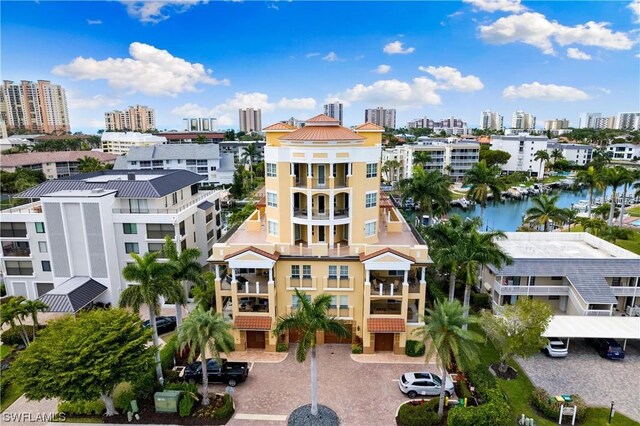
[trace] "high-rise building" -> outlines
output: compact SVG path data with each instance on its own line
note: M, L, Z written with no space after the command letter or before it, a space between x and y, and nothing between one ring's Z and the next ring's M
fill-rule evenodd
M487 130L502 130L504 127L503 119L504 120L503 116L495 112L488 110L482 111L479 127L480 125L480 129Z
M579 117L579 121L578 128L582 129L587 128L597 128L597 120L601 118L601 113L581 113Z
M343 126L343 103L335 101L337 102L330 103L324 105L324 115L334 118L338 120L340 125Z
M546 120L544 123L544 130L547 131L559 130L564 129L568 129L569 127L569 122L568 120L563 118L563 119Z
M36 133L40 132L50 134L67 134L70 130L70 126L65 89L46 80L39 80L35 82L24 80L19 83L15 83L5 79L0 94L0 119L5 122L9 132L18 129L23 129Z
M418 128L433 129L436 133L444 130L447 135L460 135L469 134L470 132L467 127L467 123L461 119L452 117L439 120L434 120L427 117L413 120L407 123L407 129L413 129Z
M123 111L116 110L105 113L105 130L108 132L130 131L137 132L147 132L156 129L155 109L140 105L130 106L130 107Z
M615 116L611 116L607 117L600 117L596 119L595 120L595 128L598 129L613 129L615 128L616 118Z
M184 126L184 130L188 132L214 132L218 130L217 118L183 118Z
M517 110L512 114L511 128L526 131L531 131L535 130L536 122L536 117L531 114L526 112L522 110Z
M378 108L366 109L365 112L365 122L369 122L386 128L396 129L396 109L386 109L383 107L376 107Z
M545 136L536 136L525 133L520 133L516 135L493 135L491 138L491 150L499 150L508 152L511 156L506 164L500 166L502 171L507 173L520 172L527 172L537 176L541 169L541 162L544 160L536 160L536 152L542 150L547 151L549 142L557 142L557 139L549 139Z
M103 132L101 139L101 149L106 152L118 155L127 154L130 148L136 146L149 146L167 143L167 139L165 137L153 135L152 134L135 132Z
M261 120L261 109L245 108L247 109L239 109L239 130L246 133L254 132L258 132L262 129Z
M626 113L619 113L616 122L616 128L622 130L640 130L640 112L628 112Z

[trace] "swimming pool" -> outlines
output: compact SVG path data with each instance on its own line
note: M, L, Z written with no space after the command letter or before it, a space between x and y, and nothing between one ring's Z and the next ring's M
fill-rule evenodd
M636 227L640 227L640 219L639 219L637 220L636 220L632 222L631 221L631 225L635 226Z

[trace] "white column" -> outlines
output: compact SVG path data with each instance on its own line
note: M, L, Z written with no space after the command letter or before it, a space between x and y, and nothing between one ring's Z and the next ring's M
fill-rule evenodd
M294 163L292 163L294 162L290 163L290 173L292 176L295 175Z
M307 220L311 220L312 218L312 195L309 193L306 194L307 198ZM309 227L308 227L309 229L311 228Z
M269 277L269 282L273 282L273 267L268 269Z
M365 269L365 281L367 284L370 283L370 271L369 269Z
M426 267L424 267L422 268L421 277L421 281L426 281Z
M408 282L408 272L410 271L406 270L404 272L404 277L403 284L407 284Z
M218 264L215 264L215 274L216 278L220 278L220 268Z
M307 174L308 178L312 178L312 163L307 163Z
M232 281L236 281L236 268L232 268Z
M329 230L329 247L332 248L334 247L334 226L336 226L332 224L328 226Z

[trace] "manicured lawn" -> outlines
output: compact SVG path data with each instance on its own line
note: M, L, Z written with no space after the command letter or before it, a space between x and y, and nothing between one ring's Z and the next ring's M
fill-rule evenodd
M640 217L640 206L632 208L626 209L625 208L625 212L632 216L636 217Z
M0 361L4 360L13 350L14 348L12 347L14 346L2 344L4 345L0 345Z
M102 417L66 417L64 421L64 422L69 423L102 423Z
M610 408L606 407L589 407L588 410L587 421L585 425L595 426L604 425L602 426L609 425L608 421ZM638 426L640 423L637 422L623 415L616 413L610 424L612 426Z
M19 398L22 394L22 390L18 386L14 385L9 385L6 391L2 392L0 403L0 412L3 412Z

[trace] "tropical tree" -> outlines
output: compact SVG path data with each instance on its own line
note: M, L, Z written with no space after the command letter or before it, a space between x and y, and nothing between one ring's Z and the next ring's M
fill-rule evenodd
M601 219L597 218L578 218L577 221L582 227L584 231L596 236L598 236L603 229L607 226L605 221Z
M22 304L25 312L31 315L32 320L33 324L32 335L34 341L36 337L36 330L39 329L38 312L44 312L48 310L49 306L43 302L39 300L25 300Z
M198 280L192 290L194 300L198 305L203 307L206 310L212 309L216 307L215 294L215 281L216 275L212 272L205 272L200 280Z
M153 331L153 345L158 349L159 341L156 320L156 316L160 311L160 297L176 300L180 297L182 289L172 279L172 268L166 263L160 263L157 259L159 253L155 252L141 256L135 253L130 253L135 262L127 264L121 272L125 280L138 283L138 285L129 285L120 295L119 305L123 307L131 307L137 314L143 304L148 307L149 318ZM164 380L158 351L156 351L156 371L159 382L163 384Z
M103 165L97 158L86 156L78 160L78 171L81 173L86 173L98 171L105 169Z
M396 169L400 167L401 163L397 160L387 160L382 167L381 171L387 175L387 179L386 180L390 182L394 178Z
M206 137L202 134L198 134L196 137L196 143L199 144L204 144L206 141Z
M175 283L181 290L178 298L171 300L175 302L176 312L176 324L178 328L182 323L182 306L186 303L185 286L185 282L189 281L195 283L201 278L202 267L199 261L201 253L198 248L185 248L178 252L176 245L168 234L165 238L165 243L163 251L168 260L168 264L171 270L171 276Z
M556 204L559 198L559 195L555 195L541 194L540 196L533 198L533 206L526 210L525 222L534 222L538 225L543 225L545 233L549 231L549 221L553 221L555 224L562 223L566 220L565 210L557 207Z
M445 301L435 300L433 309L426 309L427 315L423 317L424 325L412 332L418 338L420 342L428 348L425 354L427 364L436 353L441 369L442 382L440 394L438 414L441 418L444 413L444 402L447 373L454 362L458 367L466 368L474 366L478 359L477 344L483 340L480 334L467 330L467 325L478 323L478 318L474 316L464 316L465 311L458 301Z
M436 170L431 171L427 171L418 166L414 166L413 171L413 177L409 179L403 179L396 184L396 188L400 191L403 201L411 197L414 202L418 204L420 215L428 213L430 218L433 219L434 212L443 213L448 211L451 199L451 195L448 189L450 183L447 177Z
M432 162L432 158L429 152L425 151L416 151L413 155L413 163L414 165L418 165L424 168L426 164Z
M603 239L610 242L614 243L618 240L628 240L632 235L634 231L626 228L614 226L605 226L600 232L598 236Z
M311 415L317 416L318 412L317 401L317 365L316 342L316 333L322 331L331 333L340 338L347 338L351 334L343 323L327 313L331 303L331 294L320 294L312 300L305 293L295 288L296 295L298 302L298 307L296 311L278 318L273 334L277 338L286 331L297 330L300 336L296 352L296 360L301 363L305 361L309 350L311 354Z
M592 212L592 208L594 196L594 190L596 189L600 190L604 189L604 184L598 171L594 166L590 166L585 170L581 170L577 172L576 179L576 183L586 185L589 189L588 217L591 218Z
M202 306L198 306L182 324L178 338L181 350L189 347L189 362L193 362L197 353L200 353L202 369L202 406L209 406L208 387L207 358L206 354L208 350L212 357L220 363L220 349L225 353L229 353L232 350L234 341L231 332L232 326L227 322L225 322L221 315L211 310L205 310Z
M542 171L544 166L545 166L545 163L549 161L550 157L547 151L545 150L537 150L534 156L534 161L540 161L539 171L537 177L538 181L543 179L543 175Z
M253 163L254 159L258 154L258 149L255 143L251 143L245 147L241 157L242 162L249 164L250 174L250 179L251 187L253 184Z
M593 165L596 169L600 169L605 167L611 163L612 154L608 152L603 148L597 148L592 151L591 165Z
M565 221L568 223L568 230L570 233L571 229L571 226L576 220L578 216L578 211L572 208L566 208L562 209Z
M622 181L623 187L623 192L622 199L621 208L619 216L619 221L618 225L622 227L624 217L627 198L627 193L629 186L633 184L636 180L640 180L640 169L631 170L625 168L626 174L623 183Z
M501 200L501 191L504 190L504 183L498 178L502 170L497 166L488 167L485 161L480 161L473 166L465 175L464 183L470 186L468 193L468 197L481 205L481 218L484 218L484 209L486 206L487 200L490 194L492 195L494 200Z
M6 323L14 330L18 332L26 348L29 346L29 337L22 322L22 321L28 314L23 303L26 299L20 296L10 298L7 302L2 304L2 309L0 309L0 323L3 327ZM18 328L16 321L20 324Z
M554 160L553 161L554 163L558 161L559 160L564 159L564 157L561 149L557 148L555 150L554 148L551 154L550 153L550 158Z
M621 166L617 166L610 169L607 178L607 183L612 186L612 194L611 203L608 220L608 225L613 226L614 212L617 201L617 191L618 187L623 185L625 186L633 182L633 175L629 171L629 170ZM624 200L622 204L624 205Z

